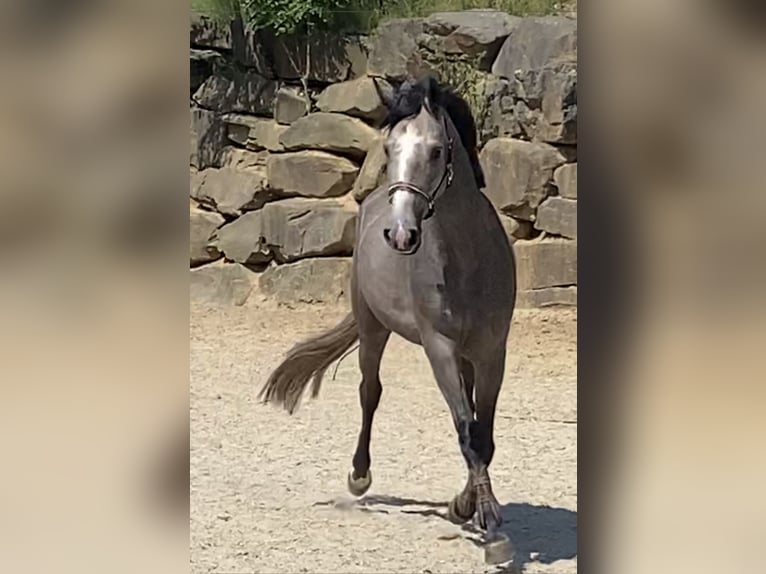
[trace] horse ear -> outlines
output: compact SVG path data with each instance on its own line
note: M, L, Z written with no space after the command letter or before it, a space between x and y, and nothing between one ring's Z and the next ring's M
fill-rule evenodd
M424 93L424 103L427 109L432 113L436 113L441 105L442 103L442 98L441 89L435 77L429 74L421 79L420 84Z
M373 76L371 78L376 91L385 107L390 110L394 104L395 96L394 88L386 81Z

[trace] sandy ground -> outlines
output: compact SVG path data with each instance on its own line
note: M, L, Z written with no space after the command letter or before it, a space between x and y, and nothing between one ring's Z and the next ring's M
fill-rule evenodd
M334 381L329 374L317 401L306 400L295 416L259 403L256 392L291 344L335 323L346 311L341 308L281 308L260 302L237 308L192 307L191 318L191 561L192 572L399 573L509 572L509 568L486 565L472 526L456 526L446 520L446 502L463 487L466 474L447 407L434 382L422 349L393 336L383 360L381 378L384 390L376 417L371 446L373 485L364 498L354 503L345 486L361 418L357 395L359 376L355 352L341 363ZM525 573L576 573L576 530L576 312L572 310L517 311L511 335L504 387L500 397L495 432L496 452L491 471L495 493L503 508L504 528L517 549L517 562Z

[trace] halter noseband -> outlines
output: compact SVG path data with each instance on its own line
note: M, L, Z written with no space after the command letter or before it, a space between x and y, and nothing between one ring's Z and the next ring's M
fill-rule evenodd
M452 160L453 140L448 131L446 121L442 119L444 130L447 135L447 150L445 170L430 194L413 184L408 182L395 182L388 187L389 203L396 191L406 191L414 194L425 200L427 204L427 212L423 219L427 219L433 214L435 206L435 202L440 189L446 180L445 188L450 186L452 182L454 174Z

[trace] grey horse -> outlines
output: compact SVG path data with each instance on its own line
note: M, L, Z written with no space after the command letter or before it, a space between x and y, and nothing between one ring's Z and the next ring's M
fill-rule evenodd
M348 482L350 492L361 497L371 485L370 433L382 390L379 371L382 354L392 331L424 349L438 385L450 409L462 453L468 468L467 484L448 506L449 519L462 524L476 516L479 526L492 535L503 520L487 473L494 454L493 428L496 404L503 380L506 346L515 300L515 268L512 249L494 208L479 188L484 182L476 151L474 120L464 100L432 79L406 82L393 93L380 91L389 110L386 128L387 184L372 192L361 205L353 260L350 296L353 310L334 328L294 347L269 378L260 395L293 413L311 379L313 396L317 397L325 370L358 340L362 379L359 389L362 412L362 424Z

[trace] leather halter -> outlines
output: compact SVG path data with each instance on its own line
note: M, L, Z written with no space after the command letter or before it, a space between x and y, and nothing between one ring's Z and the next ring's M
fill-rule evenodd
M442 124L446 135L447 133L447 146L446 165L441 177L434 188L428 193L414 184L407 182L395 182L388 186L388 190L389 202L391 202L394 194L398 191L404 191L412 193L426 201L427 205L427 212L423 219L428 219L433 214L438 193L446 181L445 189L451 185L454 175L452 159L453 144L453 140L448 131L446 121L442 117Z

